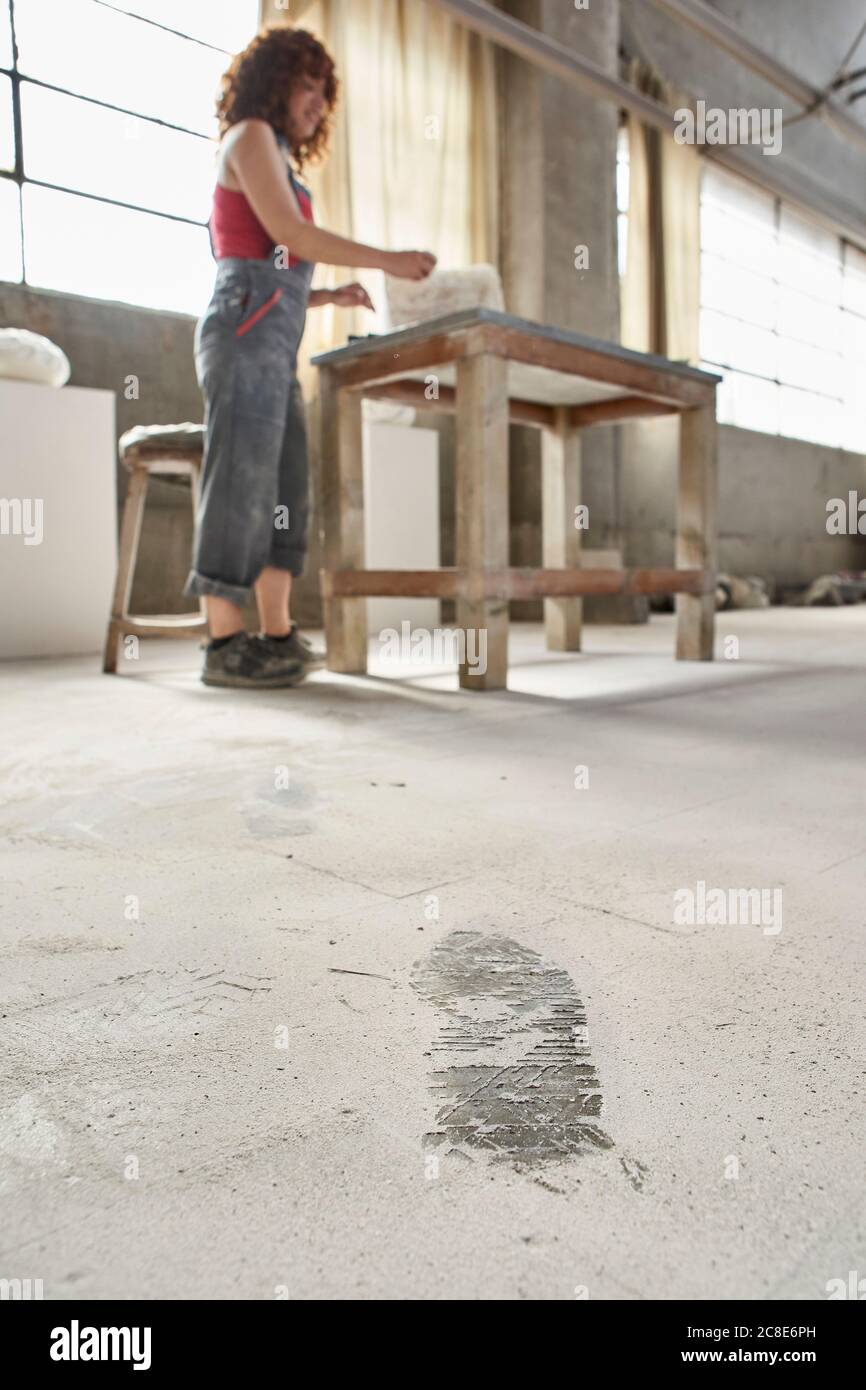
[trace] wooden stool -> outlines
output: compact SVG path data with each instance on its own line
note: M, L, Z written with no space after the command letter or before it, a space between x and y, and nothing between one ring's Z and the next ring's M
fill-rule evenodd
M133 584L147 493L151 476L182 483L188 477L194 517L197 505L204 440L203 426L189 423L179 425L136 427L122 435L119 442L120 459L130 474L124 506L120 535L118 567L105 647L103 669L105 673L117 673L118 643L123 636L183 638L200 637L205 633L207 621L204 600L199 600L199 613L156 616L132 616L128 610Z

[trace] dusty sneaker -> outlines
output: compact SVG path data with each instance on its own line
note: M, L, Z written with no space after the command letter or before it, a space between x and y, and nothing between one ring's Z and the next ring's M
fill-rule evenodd
M267 637L263 639L273 644L275 650L282 652L288 656L301 662L307 671L317 669L325 665L326 657L324 652L315 648L301 634L297 624L294 624L287 635L279 638Z
M275 648L269 639L253 636L245 632L239 632L217 647L210 645L206 648L201 680L205 685L250 688L282 688L297 685L304 679L306 668L296 657Z

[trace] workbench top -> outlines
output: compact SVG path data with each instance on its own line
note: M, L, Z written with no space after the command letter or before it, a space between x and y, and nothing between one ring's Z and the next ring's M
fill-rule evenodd
M487 308L474 308L446 314L386 333L358 339L311 358L313 366L327 368L356 385L397 379L423 381L435 364L439 383L448 389L456 384L456 360L468 354L468 341L482 333L487 346L508 360L508 394L511 399L549 407L585 405L621 397L624 389L643 391L687 405L697 403L695 393L715 389L721 378L688 365L653 354L642 353L580 333L532 321Z

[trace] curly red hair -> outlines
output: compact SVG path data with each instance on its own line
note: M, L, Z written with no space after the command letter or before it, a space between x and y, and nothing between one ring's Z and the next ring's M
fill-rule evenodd
M245 49L235 56L222 78L216 107L220 136L239 121L254 117L267 121L276 132L290 138L292 153L300 169L307 162L319 162L326 153L331 129L331 115L337 102L339 87L333 60L324 45L310 32L285 25L273 25L261 30ZM324 80L324 95L328 108L313 136L301 143L292 139L288 126L288 99L295 81L302 75Z

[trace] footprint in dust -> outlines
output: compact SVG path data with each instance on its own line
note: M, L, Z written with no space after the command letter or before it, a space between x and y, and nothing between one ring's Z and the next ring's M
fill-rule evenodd
M431 1089L438 1099L437 1128L426 1136L426 1143L460 1151L485 1150L493 1157L523 1163L614 1147L598 1123L603 1097L588 1045L585 1010L567 973L510 938L473 931L454 931L414 966L412 982L421 996L442 1011L441 1030L433 1049L444 1065L431 1074Z
M250 785L248 793L239 804L239 810L248 834L257 839L272 839L287 836L301 836L313 833L314 827L313 823L302 818L302 813L310 811L316 803L317 797L292 776L286 787L277 787L257 782Z

